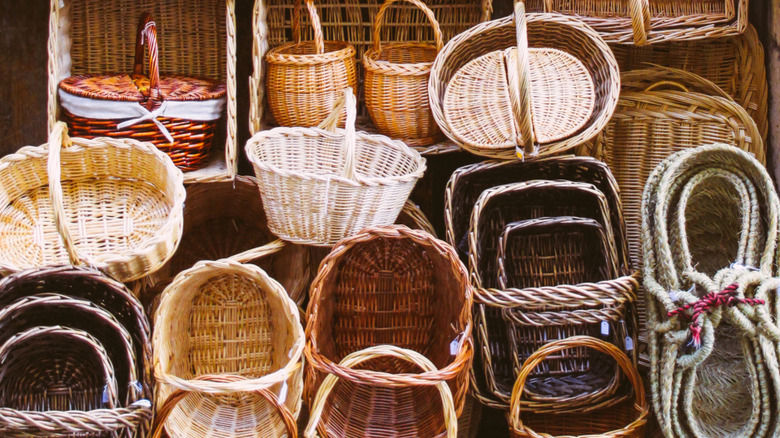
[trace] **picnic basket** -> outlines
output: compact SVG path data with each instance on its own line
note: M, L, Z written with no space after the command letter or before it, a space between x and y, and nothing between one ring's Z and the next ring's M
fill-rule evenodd
M120 281L130 281L144 276L160 268L174 252L181 236L183 203L185 195L181 174L168 157L150 144L128 139L92 139L70 138L64 123L58 122L51 133L48 144L38 147L26 147L0 159L0 184L3 188L0 202L4 207L0 222L0 245L3 249L0 259L0 270L5 274L43 265L84 264L98 269Z
M313 284L307 315L306 377L305 394L313 413L307 431L310 437L315 428L321 436L341 436L390 435L402 437L423 436L454 436L468 386L468 373L473 352L471 340L471 292L465 268L449 246L422 231L400 226L370 228L337 244L323 262ZM345 417L342 412L361 411L359 416Z
M418 153L402 143L383 136L355 132L356 100L350 88L342 91L342 97L329 117L321 126L328 128L276 128L256 134L246 144L247 157L252 164L260 187L269 228L275 234L286 241L313 245L328 246L369 226L393 224L417 180L422 177L426 162ZM346 130L337 129L334 123L345 105L347 114Z
M55 122L60 119L61 103L58 94L60 81L69 77L98 72L126 72L136 53L136 40L131 37L136 33L137 19L143 13L151 13L161 35L157 42L159 49L159 71L169 75L212 79L225 85L224 114L215 131L207 164L199 169L185 172L183 181L190 183L232 179L236 175L238 155L237 144L236 31L235 0L199 0L196 8L191 2L182 0L122 0L107 2L100 0L50 0L48 53L48 106L49 130L53 129ZM143 123L149 133L158 133L159 129L152 121L146 121L132 127L139 129ZM185 138L190 138L194 145L200 142L196 136L181 132Z
M366 107L377 130L381 133L401 140L409 146L427 146L436 142L441 134L431 113L428 96L428 81L434 58L444 45L441 30L434 14L425 3L419 0L404 0L419 9L429 20L434 33L434 45L418 42L405 42L381 43L381 28L388 10L398 0L385 0L376 16L373 31L373 48L364 53L363 62L365 74L364 90Z
M197 170L207 165L218 122L224 111L226 90L224 85L210 80L176 75L161 75L159 68L159 55L156 24L149 13L144 13L139 21L136 39L137 46L133 74L85 74L68 77L59 83L59 101L62 108L61 116L68 124L71 135L86 138L104 137L125 138L151 142L169 156L177 167L185 171ZM144 45L148 48L148 73L144 73Z
M164 429L171 438L199 431L224 437L297 436L295 420L300 409L303 384L301 360L304 344L304 335L297 308L281 285L256 266L224 259L216 261L201 261L191 268L180 273L164 291L156 314L153 341L155 356L155 376L158 382L157 415L152 436L159 437Z
M523 2L515 2L515 15L480 24L450 40L435 59L429 85L429 95L434 116L443 133L469 152L490 157L507 159L526 156L543 156L561 153L594 136L604 127L614 109L619 91L619 76L617 64L606 43L590 28L578 20L560 15L538 14L525 14Z
M632 362L619 348L605 341L586 336L577 336L550 342L538 350L525 361L512 390L512 401L508 417L512 438L567 437L644 438L649 409L641 377ZM573 414L562 412L544 414L540 415L523 413L521 401L526 380L533 370L548 357L565 350L573 348L589 348L603 353L614 360L633 388L633 400L629 399L611 407L599 409L583 414Z
M292 26L293 42L271 49L265 56L267 66L266 91L270 110L276 122L281 126L295 127L293 126L309 127L318 125L329 115L345 88L357 88L355 49L348 43L341 41L324 41L321 23L313 0L295 0ZM312 41L301 42L301 7L303 2L306 6L314 32ZM343 115L339 122L344 121Z

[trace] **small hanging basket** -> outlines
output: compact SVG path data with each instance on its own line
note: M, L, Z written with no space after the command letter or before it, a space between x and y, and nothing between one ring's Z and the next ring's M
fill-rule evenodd
M367 227L394 223L417 180L423 176L426 161L418 153L402 143L383 136L355 132L356 100L350 88L342 92L342 98L327 120L318 128L276 128L258 133L249 140L246 146L247 157L253 165L271 231L283 239L293 242L313 245L328 246ZM336 129L335 124L345 105L348 115L345 130Z
M102 137L125 138L151 142L171 157L175 165L184 171L196 170L206 165L218 122L224 111L226 91L225 85L205 79L174 75L161 76L159 70L159 58L156 26L150 14L146 13L140 19L136 40L135 67L132 75L95 74L72 76L59 83L59 96L64 119L68 124L71 135L86 138ZM144 49L146 44L149 55L149 72L146 76L143 71Z
M266 96L273 116L279 126L296 127L307 127L316 126L328 116L345 88L357 89L356 54L353 45L340 41L324 41L323 33L314 0L296 0L293 15L293 42L271 49L265 58L267 64L266 85ZM314 41L301 42L301 6L304 1L312 22ZM342 115L339 123L345 122Z
M381 46L381 29L386 13L390 6L398 0L386 0L376 15L373 33L373 48L364 54L363 61L365 72L364 86L366 107L372 120L380 133L396 138L413 147L428 146L438 141L441 134L431 112L428 97L428 82L434 59L443 46L443 37L434 13L420 0L404 0L418 8L428 19L433 29L435 45L416 42L395 42Z

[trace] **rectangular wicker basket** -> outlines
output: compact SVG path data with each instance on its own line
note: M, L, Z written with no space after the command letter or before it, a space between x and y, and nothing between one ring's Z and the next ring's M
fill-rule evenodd
M132 66L135 52L134 39L127 36L135 34L136 19L143 12L152 12L158 27L166 36L159 41L161 54L160 72L210 78L227 83L226 117L217 138L223 138L225 142L224 152L213 148L209 164L205 168L183 174L185 183L231 180L236 175L237 161L236 132L236 65L235 0L127 0L115 1L93 0L50 0L48 86L49 97L48 106L49 130L59 118L59 104L57 94L58 83L68 76L98 71L111 72L125 71Z

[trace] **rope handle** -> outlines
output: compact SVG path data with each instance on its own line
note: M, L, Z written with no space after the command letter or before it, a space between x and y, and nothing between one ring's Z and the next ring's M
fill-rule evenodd
M436 49L437 53L443 48L443 37L438 20L432 10L423 2L419 0L401 0L412 4L422 11L425 14L429 21L433 30ZM379 10L375 18L375 22L373 32L373 46L375 51L379 52L381 48L381 28L386 12L392 4L399 0L386 0Z
M647 44L647 34L651 27L651 17L649 5L649 0L628 0L628 8L631 19L633 33L634 45L641 46ZM544 12L554 12L553 0L544 0Z
M157 36L156 23L153 21L151 13L146 12L141 15L138 25L136 39L136 48L133 75L144 75L144 69L143 65L144 57L144 46L148 46L149 64L149 89L139 86L138 82L134 81L139 90L148 100L146 106L150 110L154 103L160 102L163 99L159 89L160 80L159 67L159 53L157 41Z
M667 86L672 88L676 88L684 92L689 92L689 89L682 84L676 81L666 80L662 80L652 84L646 88L645 87L645 92L654 90L658 88L663 86Z
M351 87L346 87L344 91L343 95L338 98L332 111L317 127L331 132L335 132L343 110L346 108L345 137L345 164L341 175L347 179L356 180L357 178L355 159L356 151L356 129L357 103L356 98Z
M522 430L521 407L521 399L527 378L531 373L545 358L554 353L567 349L578 347L587 347L605 353L613 358L632 384L637 407L644 413L648 410L644 387L640 375L627 355L613 344L588 336L574 336L565 339L549 342L532 354L524 363L515 382L511 395L509 419L510 425L514 430Z
M158 411L153 424L150 438L161 438L165 422L179 402L185 398L191 391L179 389L170 394ZM287 429L288 437L297 437L297 427L295 417L285 404L281 403L276 395L269 388L263 388L253 392L256 392L265 398L268 402L272 404L283 420ZM196 380L225 383L246 380L245 377L237 375L204 375L196 378Z
M61 165L60 160L62 147L69 147L73 144L67 133L67 126L64 122L58 121L54 126L49 136L48 143L49 152L47 163L49 194L52 206L55 225L65 248L68 254L70 263L75 266L83 263L89 265L87 261L81 257L74 243L70 232L67 226L66 214L64 209L63 194L61 179Z
M365 361L381 357L392 357L407 361L418 366L426 372L437 371L436 367L431 361L421 354L415 351L391 345L379 345L351 353L342 360L339 365L351 368ZM337 383L339 377L329 373L318 389L312 408L309 421L304 433L304 438L317 438L316 428L323 414L327 398ZM456 438L458 425L453 396L449 387L445 381L436 382L436 386L441 395L447 438Z
M293 12L292 30L294 43L298 45L301 41L301 10L302 2L305 2L311 21L312 26L314 33L314 38L316 54L325 54L324 43L324 37L320 20L317 9L312 0L295 0Z
M511 52L506 60L508 67L510 101L517 125L518 139L517 137L516 156L522 160L526 156L534 156L538 150L533 124L531 101L530 68L528 48L527 25L524 2L516 0L514 4L514 13L516 30L517 48L515 55L516 68L510 68L512 58Z

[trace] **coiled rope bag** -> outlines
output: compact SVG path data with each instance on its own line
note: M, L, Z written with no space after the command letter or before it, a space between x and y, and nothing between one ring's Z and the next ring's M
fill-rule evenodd
M715 144L678 152L659 164L648 180L642 201L642 237L644 249L644 285L647 289L649 353L651 357L651 381L654 407L664 434L669 437L751 437L778 436L777 392L780 381L777 360L777 342L780 338L775 317L770 317L769 296L780 284L774 276L778 238L778 218L780 204L772 182L764 167L751 155L734 147Z

